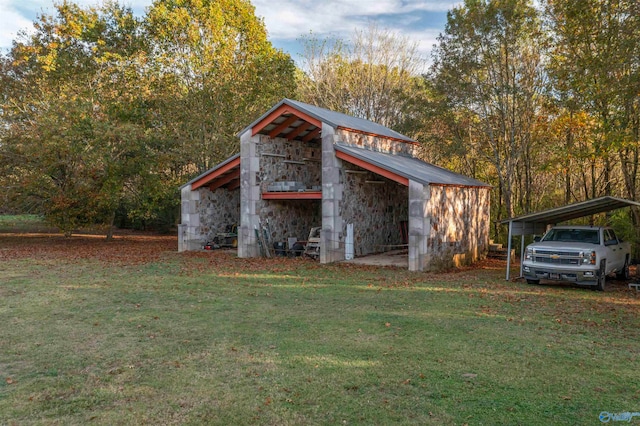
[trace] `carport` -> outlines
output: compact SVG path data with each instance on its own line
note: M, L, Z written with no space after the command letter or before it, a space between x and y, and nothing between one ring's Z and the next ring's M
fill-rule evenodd
M640 207L640 203L634 201L608 196L597 198L560 207L520 216L501 221L501 224L508 224L508 238L507 261L506 280L510 279L512 241L512 236L521 236L539 234L543 234L549 226L553 226L559 223L574 219L593 215L632 206L636 206ZM524 253L524 237L521 241L520 277L523 277L522 268L522 264Z

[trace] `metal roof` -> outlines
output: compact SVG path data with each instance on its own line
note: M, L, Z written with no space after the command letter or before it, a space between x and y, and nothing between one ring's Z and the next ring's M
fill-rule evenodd
M399 140L410 143L416 143L416 141L406 136L384 126L365 119L359 118L301 102L285 98L240 132L239 135L252 128L283 106L287 105L321 122L329 125L334 128L342 128ZM301 125L307 125L304 120L298 120L293 122L281 133L286 135ZM265 127L263 133L268 133L275 128L275 125L284 122L285 118L279 118L275 120L273 125ZM304 130L299 133L299 137L304 137L314 128L310 126L309 130Z
M502 220L501 224L509 224L507 255L506 279L509 280L511 271L511 259L512 235L523 235L540 234L544 233L547 225L553 225L573 219L589 216L594 214L606 212L630 206L640 206L640 203L634 201L608 196L598 198L584 201L542 211ZM522 262L524 255L524 245L525 239L521 238L521 247L520 277L523 277L522 266Z
M503 220L500 223L505 224L511 222L521 222L546 224L554 224L599 213L606 212L634 205L640 207L640 203L634 201L608 196L598 198L546 210Z
M192 179L183 185L179 188L180 190L189 185L210 175L214 172L228 164L232 162L240 157L240 152L228 158L222 162Z
M475 187L489 187L491 186L482 182L434 165L413 157L378 152L346 145L338 143L334 145L337 151L346 153L361 160L401 176L423 184Z

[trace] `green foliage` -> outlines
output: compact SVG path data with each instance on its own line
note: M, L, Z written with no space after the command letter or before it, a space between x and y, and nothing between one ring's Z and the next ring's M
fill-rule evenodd
M494 203L497 219L513 216L517 170L521 167L532 142L531 137L541 94L543 39L540 29L537 13L528 0L488 1L470 0L449 12L447 24L436 49L432 71L434 86L446 108L451 111L444 116L455 136L453 147L463 150L464 155L477 158L492 167L499 191Z
M180 173L198 174L239 151L238 132L283 97L289 97L295 92L294 65L289 56L273 48L268 40L263 22L255 16L253 5L247 0L172 0L155 2L149 10L145 25L151 47L153 87L157 94L158 112L161 124L160 133L163 138L180 141L178 145Z
M254 14L254 9L248 1L157 1L143 18L135 18L130 9L108 1L103 6L84 8L66 1L56 5L54 15L41 15L34 24L34 33L16 41L10 53L2 58L0 80L4 89L0 107L0 139L0 184L4 189L5 199L18 209L43 213L50 222L68 234L78 227L97 224L109 232L115 221L169 228L175 224L179 195L176 190L184 181L238 150L237 132L273 103L294 92L294 66L288 55L274 49L267 39L263 23Z

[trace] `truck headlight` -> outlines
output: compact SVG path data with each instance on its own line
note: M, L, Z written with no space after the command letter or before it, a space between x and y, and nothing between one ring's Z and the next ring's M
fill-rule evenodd
M596 263L596 254L595 250L590 252L582 253L583 257L582 263L584 264L595 265Z
M525 254L525 260L532 260L533 258L534 250L531 248L527 248Z

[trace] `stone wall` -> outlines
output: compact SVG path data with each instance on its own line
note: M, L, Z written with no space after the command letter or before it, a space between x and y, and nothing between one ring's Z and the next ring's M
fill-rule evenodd
M268 185L280 181L295 181L304 183L307 187L318 186L322 185L321 178L322 171L320 159L321 149L317 143L305 143L298 141L289 141L284 138L278 138L272 139L265 135L261 135L256 147L256 154L259 159L259 169L256 179L260 186L261 193L266 191Z
M228 225L239 225L240 217L240 192L239 188L230 191L224 188L219 188L213 191L203 187L196 190L200 193L198 209L200 214L200 225L197 231L203 236L206 241L212 241L216 234L225 232Z
M345 144L378 152L384 152L394 154L401 154L410 156L414 156L418 145L373 135L354 132L343 129L337 129L336 134L338 140Z
M217 233L226 231L227 225L238 225L240 220L240 190L236 189L231 191L221 188L212 191L207 187L198 188L195 192L191 190L191 184L181 189L181 224L179 230L179 251L196 250L202 249L203 245L212 240Z
M275 182L284 181L302 182L307 188L320 187L322 183L321 179L322 171L320 158L321 154L321 149L318 143L305 143L298 141L290 141L285 138L270 138L264 135L259 135L259 141L256 145L256 154L259 159L259 166L256 178L261 193L267 191L267 187ZM311 227L321 226L321 200L262 200L256 201L256 213L264 226L268 222L272 241L286 241L290 237L294 237L299 240L307 240Z
M302 241L306 241L309 234L310 228L321 226L321 200L263 200L259 206L258 213L264 226L268 225L270 232L271 241L287 241L287 238L294 237L298 240Z
M408 221L408 188L402 185L350 164L343 162L344 167L341 173L341 179L343 183L344 195L341 207L341 214L343 221L342 235L346 235L346 226L349 222L354 224L354 251L357 256L381 252L392 248L388 246L396 246L402 244L402 237L400 229L400 221Z
M490 188L453 187L431 185L430 190L430 195L427 205L426 214L430 216L431 232L427 241L429 257L428 270L437 270L460 266L471 263L485 256L488 249L490 208L489 210Z

